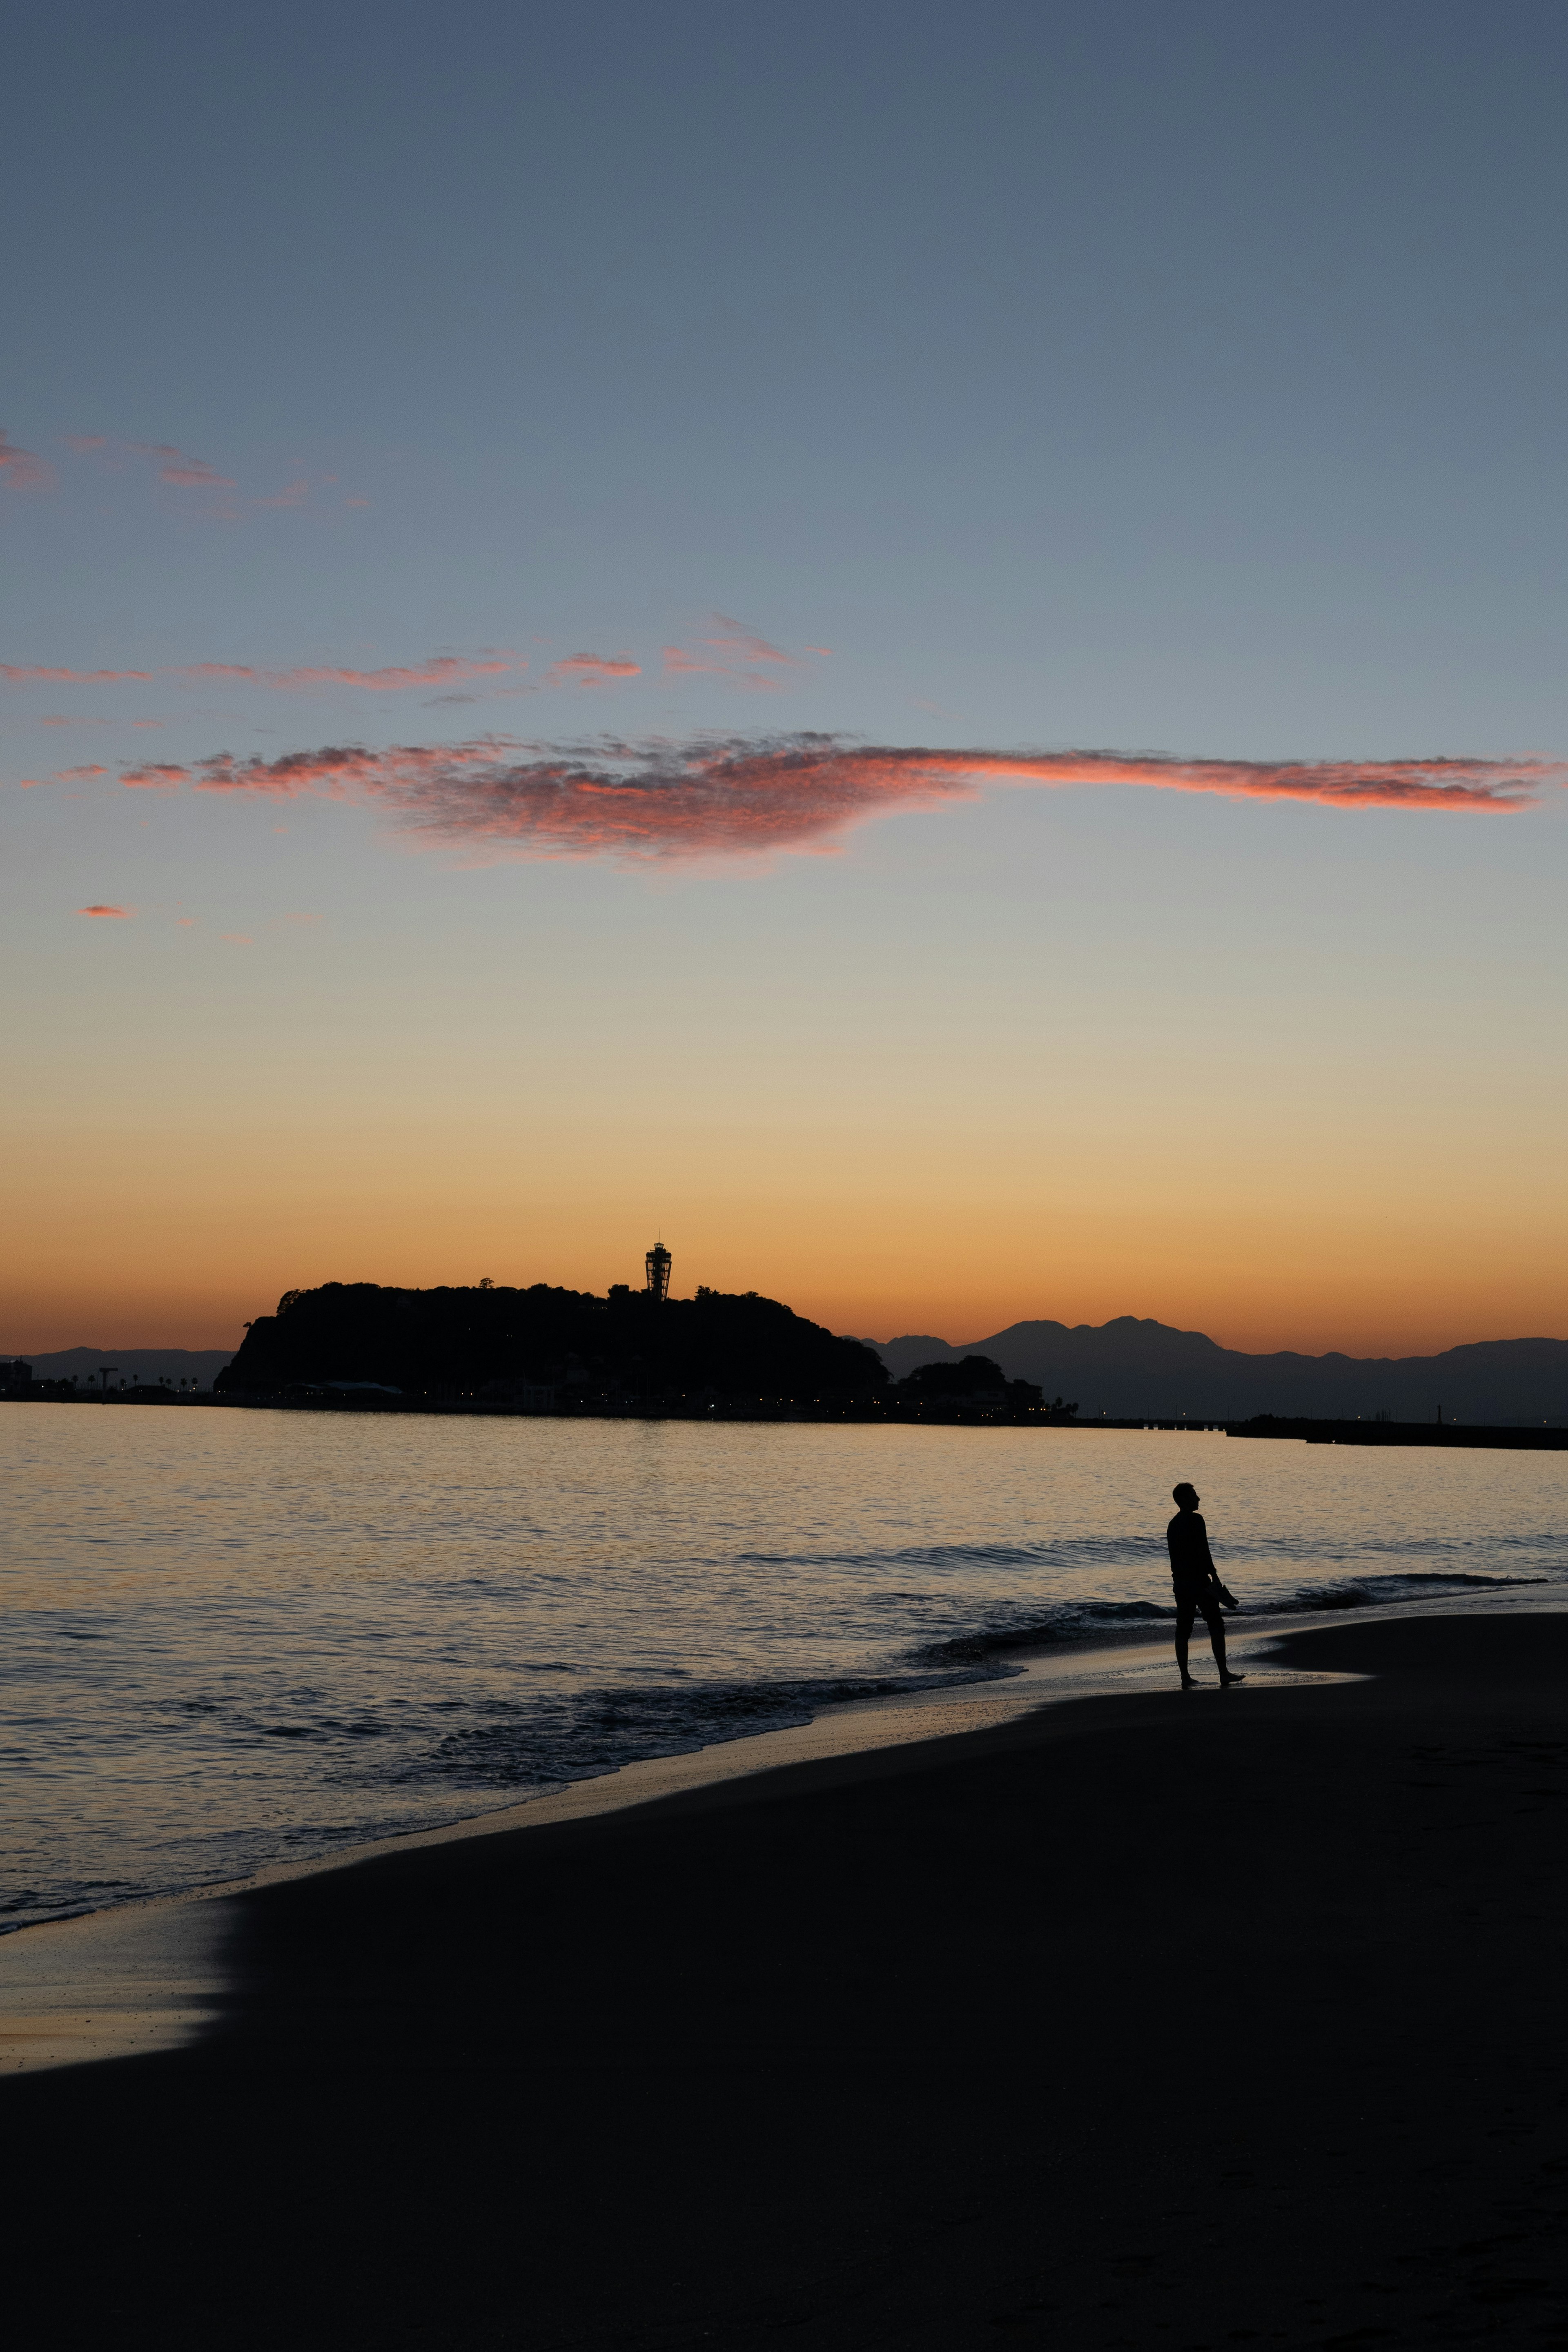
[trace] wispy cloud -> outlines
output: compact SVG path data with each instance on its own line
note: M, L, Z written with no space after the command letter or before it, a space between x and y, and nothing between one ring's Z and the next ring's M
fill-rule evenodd
M0 485L17 490L43 490L51 487L54 479L53 469L46 461L13 443L5 428L0 427Z
M80 670L63 666L0 664L0 679L14 685L49 683L96 685L127 681L153 682L156 675L198 682L231 682L274 690L298 691L336 687L374 691L398 691L434 685L447 686L526 670L528 662L500 656L473 658L450 656L435 657L413 664L368 669L323 665L272 669L256 666L211 662L180 665L156 673L140 670ZM592 661L595 656L578 656L579 661Z
M266 761L220 754L184 768L168 763L121 772L125 784L283 798L316 795L360 802L386 813L400 828L432 844L488 855L662 859L813 849L873 816L970 798L985 783L1037 786L1132 785L1247 799L1306 801L1344 809L1503 813L1529 804L1540 784L1568 780L1568 762L1440 758L1368 761L1260 762L1099 751L1039 752L865 746L822 735L803 734L781 738L611 746L594 751L515 743L492 738L453 746L331 747Z
M119 670L102 669L88 671L56 666L0 664L0 678L13 684L48 683L92 684L126 681L151 682L153 673L138 670Z
M785 682L784 673L804 666L801 657L784 652L740 622L722 614L714 614L710 633L686 646L668 646L662 649L663 671L668 678L715 674L729 677L749 691L774 691ZM826 648L806 648L810 653L826 654Z
M782 667L797 667L799 657L784 652L740 622L721 614L714 619L717 634L704 641L708 646L727 652L732 659L742 662L757 662Z
M191 679L235 681L273 689L301 690L334 686L377 691L396 691L435 684L447 685L528 667L508 657L475 659L442 656L412 665L365 670L340 667L305 666L284 669L268 669L245 665L203 663L184 666L174 674Z
M187 456L172 445L153 445L138 443L131 445L137 452L157 461L160 480L172 486L195 488L232 488L238 487L236 479L220 475L207 461Z
M92 904L76 910L81 915L91 918L126 919L132 919L134 910L109 904Z
M189 780L190 772L179 764L149 764L134 769L121 769L121 781L129 787L176 791L181 783Z
M46 784L89 782L110 774L112 771L106 764L94 762L83 764L51 772L47 775L21 777L16 780L16 789L26 790L37 789ZM171 788L176 787L180 779L176 776ZM124 771L121 770L121 781L125 782Z
M579 653L553 662L545 673L544 683L549 686L574 685L584 687L597 687L641 676L641 667L627 654L606 656L587 653Z
M239 488L237 478L226 476L205 459L191 456L174 445L129 441L107 435L66 434L59 436L61 444L78 457L97 457L117 472L127 457L153 460L159 482L179 488L232 492ZM301 471L274 496L248 496L239 500L226 498L197 510L212 519L229 521L242 520L246 509L297 509L308 504L312 485L309 476ZM321 486L336 486L339 477L330 473L317 478ZM343 504L363 505L363 499L347 499Z

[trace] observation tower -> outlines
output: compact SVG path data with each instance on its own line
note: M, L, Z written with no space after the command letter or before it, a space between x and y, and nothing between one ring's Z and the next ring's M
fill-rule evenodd
M647 1290L656 1302L663 1302L668 1297L673 1258L660 1240L646 1255Z

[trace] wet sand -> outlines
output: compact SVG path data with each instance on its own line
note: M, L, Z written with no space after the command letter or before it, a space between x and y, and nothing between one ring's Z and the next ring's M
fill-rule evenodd
M5 2080L0 2091L14 2324L62 2343L752 2347L1568 2343L1563 1817L1568 1790L1568 1615L1461 1615L1312 1631L1280 1645L1288 1664L1369 1680L1089 1697L952 1738L811 1760L620 1811L435 1843L226 1899L230 1988L220 2025L194 2047Z

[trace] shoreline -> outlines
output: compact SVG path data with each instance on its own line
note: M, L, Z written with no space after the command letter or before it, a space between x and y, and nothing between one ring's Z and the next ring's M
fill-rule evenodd
M970 1732L804 1758L584 1818L431 1841L226 1898L226 1992L217 2027L182 2049L5 2081L20 2323L56 2334L64 2280L75 2336L195 2352L213 2333L239 2347L391 2341L555 2352L763 2351L784 2329L804 2352L973 2352L1007 2339L1048 2352L1150 2345L1542 2342L1568 2326L1561 2178L1568 2169L1568 2064L1561 2018L1568 1612L1511 1608L1346 1618L1276 1631L1258 1678L1229 1694L1151 1688L1134 1645L1121 1645L1103 1686Z
M181 2048L199 2039L223 2012L229 1985L224 1955L235 1905L262 1892L444 1846L605 1820L804 1766L823 1766L1013 1728L1047 1709L1124 1693L1155 1696L1173 1687L1172 1625L1142 1621L1079 1643L1063 1642L1010 1654L1007 1674L825 1705L806 1722L633 1762L426 1827L353 1840L310 1856L279 1859L240 1877L148 1895L16 1928L0 1937L0 2078ZM1307 1612L1247 1612L1226 1620L1229 1654L1260 1690L1336 1678L1273 1660L1296 1634L1453 1616L1564 1614L1568 1605L1538 1597L1551 1586L1523 1582L1505 1598L1500 1591ZM1194 1671L1212 1677L1212 1661L1201 1624L1194 1635Z
M338 1415L501 1419L531 1422L679 1422L714 1426L804 1425L905 1428L923 1427L1215 1435L1289 1444L1540 1452L1568 1451L1568 1424L1538 1423L1400 1423L1258 1414L1242 1419L1212 1415L1066 1418L1037 1408L1018 1411L886 1405L754 1408L718 1404L602 1403L562 1409L475 1399L396 1400L391 1398L292 1399L266 1393L226 1392L180 1396L4 1396L0 1403L76 1403Z

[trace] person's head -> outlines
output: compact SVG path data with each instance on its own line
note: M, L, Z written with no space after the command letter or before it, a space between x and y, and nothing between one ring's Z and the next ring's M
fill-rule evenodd
M1181 1510L1194 1510L1197 1507L1200 1498L1194 1487L1189 1482L1181 1482L1173 1488L1173 1498Z

